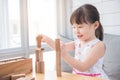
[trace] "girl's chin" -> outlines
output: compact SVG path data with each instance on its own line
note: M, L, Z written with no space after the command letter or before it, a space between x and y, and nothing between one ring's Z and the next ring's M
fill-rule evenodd
M76 37L80 40L83 41L85 39L82 37Z

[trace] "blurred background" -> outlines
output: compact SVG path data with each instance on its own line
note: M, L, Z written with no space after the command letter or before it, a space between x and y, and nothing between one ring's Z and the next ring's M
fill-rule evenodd
M96 6L100 14L100 19L104 29L104 32L109 34L120 35L120 0L0 0L0 59L10 58L11 57L22 56L29 57L30 54L34 53L36 45L36 41L35 38L39 33L45 34L49 36L54 39L58 37L62 37L64 41L65 40L73 40L74 38L71 25L69 21L72 11L78 7L86 3L88 3L92 4ZM49 46L45 44L41 45L45 48L45 51L51 51L51 49L49 49Z

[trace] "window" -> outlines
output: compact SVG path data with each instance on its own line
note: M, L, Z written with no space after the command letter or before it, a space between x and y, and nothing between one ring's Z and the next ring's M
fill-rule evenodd
M53 38L55 38L56 34L56 25L57 27L56 21L57 23L56 18L56 0L28 0L28 13L29 17L28 15L29 30L29 45L32 46L36 44L35 39L36 36L41 33L44 34L45 34L52 37Z
M60 34L60 36L65 38L68 39L73 39L74 37L72 29L70 22L70 18L72 11L72 0L58 0L59 5L58 6L58 22L59 20L58 25L58 32L57 30L58 34L59 36Z
M56 0L0 0L0 59L2 59L15 56L28 56L30 52L31 53L34 52L36 43L35 37L38 36L36 35L41 33L44 34L48 34L46 35L53 37L51 38L55 38L56 34L56 23L57 25L56 16Z
M20 20L20 9L19 0L12 0L14 1L10 0L0 0L0 5L1 3L0 8L0 29L1 27L0 32L0 38L1 36L0 43L0 49L5 49L10 48L21 47L21 38L20 34L21 35Z

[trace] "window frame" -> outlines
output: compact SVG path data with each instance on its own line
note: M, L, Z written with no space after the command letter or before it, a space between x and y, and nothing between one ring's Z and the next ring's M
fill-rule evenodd
M0 49L0 59L3 59L12 57L21 56L28 57L29 56L28 52L29 54L29 45L28 30L28 20L27 16L28 18L27 11L27 0L20 0L20 20L21 18L20 22L21 26L20 24L21 28L21 47L11 48L4 49ZM8 4L6 4L3 5L7 7L7 5ZM8 0L2 0L7 2L6 3L8 2L6 1ZM4 13L6 13L5 11ZM3 17L4 19L4 16Z
M20 26L21 30L21 47L11 48L4 49L0 49L0 60L3 59L14 57L22 56L23 57L29 57L29 53L30 54L35 52L35 47L37 46L29 46L29 34L28 19L28 8L27 3L28 5L27 0L19 0L20 2L20 24L21 28ZM41 45L45 48L45 51L49 51L52 49L46 44ZM6 4L7 2L7 0L0 0L2 1L6 1ZM7 4L3 6L6 6L7 8L7 5ZM1 31L3 31L2 28ZM4 13L6 13L5 11ZM4 19L4 16L3 17Z

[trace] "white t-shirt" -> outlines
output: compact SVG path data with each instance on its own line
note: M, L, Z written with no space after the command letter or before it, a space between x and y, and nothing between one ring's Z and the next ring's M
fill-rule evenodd
M73 72L74 74L78 74L88 76L93 76L93 77L97 76L101 78L104 78L105 80L109 80L107 76L102 68L103 64L103 57L99 59L96 64L89 69L89 71L81 72L76 69L73 68ZM83 46L81 48L80 43L80 41L79 40L75 40L75 58L81 61L83 61L86 57L93 46L97 44L96 43L100 41L99 39L95 39L91 41L90 41Z

